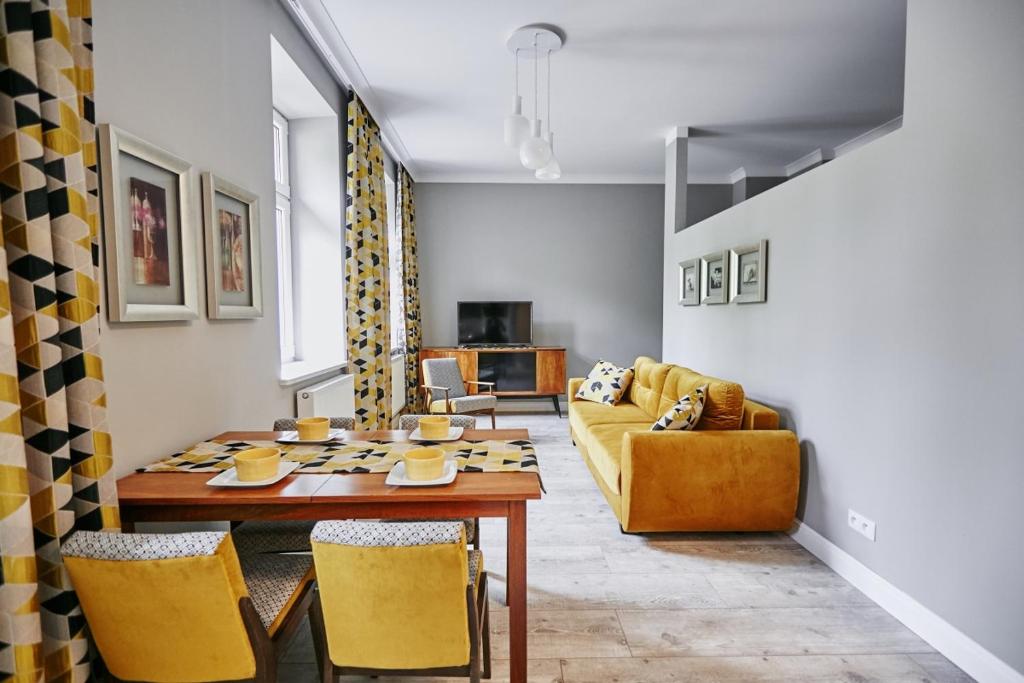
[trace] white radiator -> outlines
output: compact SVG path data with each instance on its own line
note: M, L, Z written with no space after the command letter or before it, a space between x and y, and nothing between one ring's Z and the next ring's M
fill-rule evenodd
M300 389L296 393L297 417L303 417L319 416L324 417L354 417L354 382L353 375L341 375L311 386Z

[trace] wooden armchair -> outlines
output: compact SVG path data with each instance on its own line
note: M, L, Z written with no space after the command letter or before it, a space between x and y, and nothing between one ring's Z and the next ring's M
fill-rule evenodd
M465 381L456 360L451 358L424 359L422 366L424 382L421 388L424 392L428 412L434 414L461 414L465 415L490 414L493 429L495 426L495 413L497 398L494 394L495 382ZM485 387L485 393L469 394L469 385Z

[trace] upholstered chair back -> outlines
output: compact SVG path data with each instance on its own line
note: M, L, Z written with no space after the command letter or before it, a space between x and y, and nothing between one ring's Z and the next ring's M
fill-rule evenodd
M472 429L476 429L476 420L474 416L470 415L450 415L450 426L454 428ZM402 415L399 424L399 429L411 431L418 428L420 418L425 417L424 415Z
M465 530L463 522L416 522L390 523L359 521L318 522L311 537L329 658L336 666L384 669L417 669L468 665L470 657L469 620L467 605L467 584L471 570L468 564Z
M256 674L256 659L239 609L239 600L248 595L237 555L228 532L206 532L175 534L130 534L78 531L62 546L61 553L95 642L110 672L119 680L142 681L225 681L251 679Z
M341 430L355 430L355 425L354 418L348 417L329 417L329 428ZM273 431L292 431L296 430L296 422L297 418L277 418L273 424Z
M445 387L449 389L448 398L455 398L467 396L462 375L456 359L452 358L437 358L423 360L423 369L424 383L431 386ZM431 396L432 400L440 400L445 398L444 392L433 390Z

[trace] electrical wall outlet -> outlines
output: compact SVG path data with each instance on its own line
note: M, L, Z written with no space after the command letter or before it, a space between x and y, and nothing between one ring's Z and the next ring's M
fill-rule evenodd
M876 527L875 522L865 517L856 511L848 509L848 523L850 527L871 541L875 541L875 537Z

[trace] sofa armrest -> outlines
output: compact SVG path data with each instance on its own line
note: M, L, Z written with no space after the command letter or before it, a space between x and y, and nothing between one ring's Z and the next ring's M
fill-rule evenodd
M567 394L568 403L571 403L575 401L575 395L585 379L581 377L576 377L568 379Z
M620 462L624 528L656 531L660 519L677 530L787 530L794 521L800 482L800 451L796 434L785 430L737 430L733 431L692 431L628 432L624 434Z

